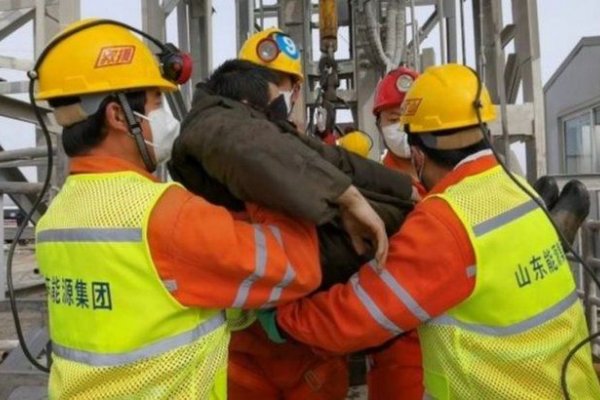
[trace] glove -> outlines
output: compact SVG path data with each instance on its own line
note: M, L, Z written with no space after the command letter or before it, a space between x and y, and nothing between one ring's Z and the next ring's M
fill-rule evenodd
M276 309L268 309L266 310L261 310L257 312L257 317L263 329L267 334L268 338L273 342L278 344L282 344L286 342L286 340L281 334L277 326L276 319Z

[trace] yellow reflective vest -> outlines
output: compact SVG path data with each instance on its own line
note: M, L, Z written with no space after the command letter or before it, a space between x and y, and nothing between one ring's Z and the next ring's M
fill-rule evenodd
M466 178L436 196L448 203L464 225L474 249L476 264L467 271L476 275L476 285L470 297L444 314L421 326L418 331L422 346L426 399L517 399L522 400L561 399L560 378L561 367L569 351L588 334L582 307L578 300L571 271L557 235L541 209L497 166L480 174ZM567 376L569 391L572 399L600 399L600 388L592 366L589 346L581 349L570 363Z
M37 225L36 244L38 263L46 281L48 293L50 331L53 361L49 386L49 399L226 399L226 368L229 334L223 310L194 309L182 306L168 291L169 283L161 281L151 256L147 238L149 217L153 208L170 184L159 184L133 172L73 175L68 178L64 186Z

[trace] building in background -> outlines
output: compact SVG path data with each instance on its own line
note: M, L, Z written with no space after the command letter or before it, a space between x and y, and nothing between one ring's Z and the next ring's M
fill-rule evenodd
M555 175L579 175L600 174L600 36L583 37L554 73L544 87L547 158L548 173Z

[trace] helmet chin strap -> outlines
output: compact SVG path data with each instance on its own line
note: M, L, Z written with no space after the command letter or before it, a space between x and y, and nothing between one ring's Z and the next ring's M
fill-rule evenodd
M135 117L128 101L124 93L121 92L116 94L122 108L128 125L128 129L135 141L145 166L148 171L151 172L155 171L156 165L150 156L143 134L141 126Z

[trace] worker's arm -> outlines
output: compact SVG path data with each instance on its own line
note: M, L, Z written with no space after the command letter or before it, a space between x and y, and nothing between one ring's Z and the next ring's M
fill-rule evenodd
M294 134L280 132L276 125L263 118L252 116L242 103L227 101L204 118L200 118L203 114L190 114L182 128L182 132L175 144L171 169L182 181L186 181L180 172L186 171L185 166L194 160L204 168L194 172L199 174L203 171L227 187L235 197L318 224L329 222L338 214L340 208L347 211L341 216L345 219L352 218L356 220L358 229L347 229L361 255L367 247L361 246L364 238L370 241L375 249L375 255L380 262L385 260L387 249L387 238L383 222L355 187L351 185L350 178L306 145ZM187 169L189 175L195 173Z
M361 157L341 147L337 146L328 145L317 139L306 135L299 135L300 139L309 147L330 163L342 171L352 179L352 184L364 190L384 195L388 195L398 199L407 201L414 200L413 195L412 180L410 175L385 167L379 163L372 160Z
M181 188L170 188L159 201L150 217L148 236L151 254L161 278L168 282L174 297L184 305L211 308L255 308L287 302L307 294L318 286L321 278L318 257L318 247L315 230L312 224L249 206L248 212L254 224L235 220L225 208L215 206Z
M329 221L337 214L337 199L351 186L351 180L341 171L329 163L291 134L282 134L277 126L265 119L252 117L239 104L236 109L228 109L224 105L219 113L215 112L198 121L190 121L183 125L181 135L175 145L176 150L184 149L187 156L174 158L173 168L184 170L177 164L188 163L190 159L198 160L208 175L225 185L234 196L246 202L250 202L319 224Z
M348 352L380 345L395 335L411 330L431 318L440 315L468 297L474 286L472 271L474 256L467 234L446 203L438 199L429 199L418 205L397 234L391 238L388 260L385 270L380 275L371 266L365 266L345 284L334 285L330 290L281 306L277 310L277 322L281 330L297 340L322 349L337 352Z

